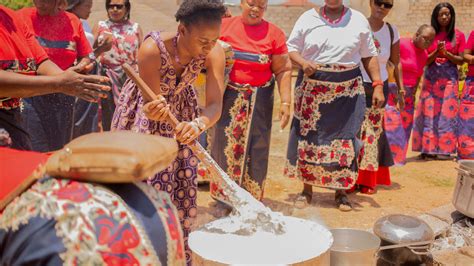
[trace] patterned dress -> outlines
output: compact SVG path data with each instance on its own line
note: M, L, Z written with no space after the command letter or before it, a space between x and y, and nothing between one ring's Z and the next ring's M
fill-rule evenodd
M149 178L148 183L157 189L168 192L177 208L184 233L187 262L191 263L191 252L187 245L187 239L191 228L192 218L196 217L197 211L196 197L197 191L197 170L198 160L187 145L180 145L178 157L167 169ZM205 62L205 58L194 58L187 66L180 78L176 76L176 71L173 67L171 58L158 32L152 32L145 38L152 38L160 50L162 64L160 72L161 78L161 92L171 106L171 111L179 121L191 121L199 116L199 110L196 92L192 85L203 67ZM169 123L149 120L145 115L143 111L144 100L139 90L132 81L128 79L121 93L112 123L112 130L129 130L149 134L154 134L167 137L173 137L173 128Z
M459 108L458 99L458 67L443 56L439 56L425 71L424 81L419 102L416 109L412 141L412 147L413 151L421 152L427 154L433 154L448 155L456 153L457 135L457 117ZM456 30L455 36L453 41L448 40L445 32L438 33L433 44L428 50L429 53L433 52L436 48L438 41L445 41L447 50L453 54L459 54L464 51L465 38L463 33Z
M458 159L474 159L474 64L470 64L465 84L461 98L460 109L458 119L459 127L458 150ZM470 50L472 55L474 52L474 31L472 31L469 36L466 48Z
M61 179L45 177L7 206L0 218L0 265L174 265L185 265L184 246L177 213L169 197L164 193L158 193L144 183L99 185Z
M115 23L109 20L98 22L98 40L100 41L104 36L104 32L108 32L112 33L112 49L99 56L100 65L99 72L104 75L110 78L110 84L112 89L109 93L109 98L101 100L100 109L100 116L104 130L109 130L110 128L111 120L122 88L127 78L121 67L122 64L126 63L135 68L137 68L137 56L140 43L141 43L139 29L139 24L129 21L122 23Z

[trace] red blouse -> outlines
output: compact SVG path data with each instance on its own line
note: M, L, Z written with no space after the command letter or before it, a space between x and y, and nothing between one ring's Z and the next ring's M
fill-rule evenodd
M445 41L446 50L451 53L455 55L458 55L464 51L464 49L466 42L464 34L460 31L456 29L455 32L455 40L452 41L447 38L447 33L445 32L441 32L437 34L436 35L432 44L428 49L428 53L431 53L436 50L439 41ZM440 63L444 63L448 60L445 55L440 55L436 58L436 62Z
M471 31L470 35L467 42L465 49L469 49L471 50L471 54L474 53L474 31ZM467 75L470 77L474 77L474 64L470 64L469 67L469 69Z
M271 55L280 55L288 53L288 49L286 45L286 37L284 32L275 25L264 20L262 23L253 26L244 24L241 16L235 17L227 18L223 19L221 30L221 39L231 45L234 50L253 54L269 56L270 60L260 63L236 58L233 68L230 74L230 81L242 84L249 84L252 86L261 86L268 82L272 77L273 73L271 69Z
M17 16L14 11L5 7L0 4L0 41L1 45L0 52L0 69L2 70L31 75L35 75L37 70L37 66L47 59L48 57L46 53L36 40L34 34L30 30L23 20L17 18ZM8 109L17 108L20 104L20 100L17 98L0 98L0 109Z
M36 8L25 8L18 11L19 16L21 16L35 34L41 46L45 49L51 60L64 70L72 66L75 62L77 58L86 57L93 51L86 37L80 20L73 14L66 12L61 12L55 16L40 16L38 13Z

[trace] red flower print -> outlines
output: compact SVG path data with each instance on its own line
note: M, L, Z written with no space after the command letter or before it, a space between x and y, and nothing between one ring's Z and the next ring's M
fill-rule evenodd
M461 104L460 111L460 117L461 119L466 121L474 118L474 104Z
M312 97L305 97L305 100L307 105L311 105L314 101L314 98Z
M341 167L345 167L348 166L348 160L347 162L348 157L347 154L342 154L339 159L339 164Z
M367 137L367 141L370 145L371 144L375 141L375 137L372 135L371 135Z
M310 172L306 167L301 167L300 168L299 167L300 173L303 179L307 181L314 181L318 179L312 174Z
M67 185L56 190L52 193L59 199L68 200L78 203L87 201L92 196L90 192L84 184L79 182L71 181L70 180Z
M233 172L232 172L234 176L239 176L239 178L241 174L241 170L240 166L237 165L233 167Z
M350 144L351 142L348 140L343 140L342 143L342 147L345 148L350 148L351 147Z
M321 178L321 182L323 185L332 183L332 178L329 176L324 176Z
M425 117L433 118L439 113L435 111L435 105L434 101L436 101L432 98L427 98L424 103L423 113Z
M442 109L442 115L449 119L452 119L456 117L458 110L458 103L457 99L455 99L451 98L444 101Z
M238 160L244 153L244 148L243 146L238 144L234 144L233 149L234 154L234 158Z
M445 83L438 82L435 86L433 86L432 92L434 96L436 96L438 98L444 98L445 94L445 91L446 87ZM447 82L447 81L445 78L444 80Z
M399 112L394 110L395 111L387 111L384 116L384 129L387 131L395 131L400 127L401 123L401 118L399 114Z
M237 125L234 129L232 135L233 133L234 138L238 140L239 139L240 139L243 134L244 130L243 129L240 125Z
M461 159L474 159L474 138L471 137L466 135L460 135L458 139L458 157Z
M312 109L308 107L309 108L304 109L303 112L303 117L305 120L309 120L311 117L313 113Z
M413 114L406 112L403 111L402 113L401 111L402 123L403 128L407 128L413 124L413 118L414 120Z
M412 149L415 151L421 151L421 136L419 132L413 131L412 134Z
M94 226L96 230L95 234L99 245L107 246L106 251L99 251L106 265L138 265L139 261L127 250L137 247L140 242L140 238L136 229L133 225L126 223L121 223L109 216L105 215L101 215L94 220Z
M352 83L352 88L357 88L359 86L358 81L359 80L355 80L353 84Z
M453 153L455 150L457 141L456 136L454 133L450 132L442 134L439 138L439 146L441 151L448 153Z
M395 165L396 164L404 164L405 162L406 154L406 150L398 145L394 144L390 144L390 149L392 153Z
M426 151L431 151L436 150L436 145L437 147L438 140L434 133L431 131L425 131L423 134L422 143L423 149Z
M414 107L414 101L413 99L415 98L411 97L405 97L405 110L412 110Z
M344 177L337 179L337 182L341 184L343 187L347 188L352 186L354 182L352 178L350 177Z
M347 89L343 86L339 85L340 86L337 86L335 91L336 91L337 94L339 94L345 91Z

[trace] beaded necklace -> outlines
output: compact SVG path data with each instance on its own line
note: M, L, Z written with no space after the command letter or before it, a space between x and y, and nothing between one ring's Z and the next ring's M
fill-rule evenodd
M326 11L326 4L321 10L321 14L323 18L327 21L332 24L336 24L340 22L344 16L347 10L347 9L344 5L343 7L343 11L341 13L340 17L334 20L332 20L327 16Z

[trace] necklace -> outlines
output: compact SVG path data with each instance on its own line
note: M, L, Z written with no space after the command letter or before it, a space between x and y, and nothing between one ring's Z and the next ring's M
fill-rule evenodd
M346 13L346 9L343 5L343 11L341 13L340 17L334 20L330 19L327 15L326 10L326 5L324 5L321 11L321 14L325 20L332 24L336 24L340 22L345 14Z
M177 46L178 41L179 33L173 38L173 45L175 52L174 58L176 63L182 67L186 67L180 62L180 60L178 52L178 44Z

